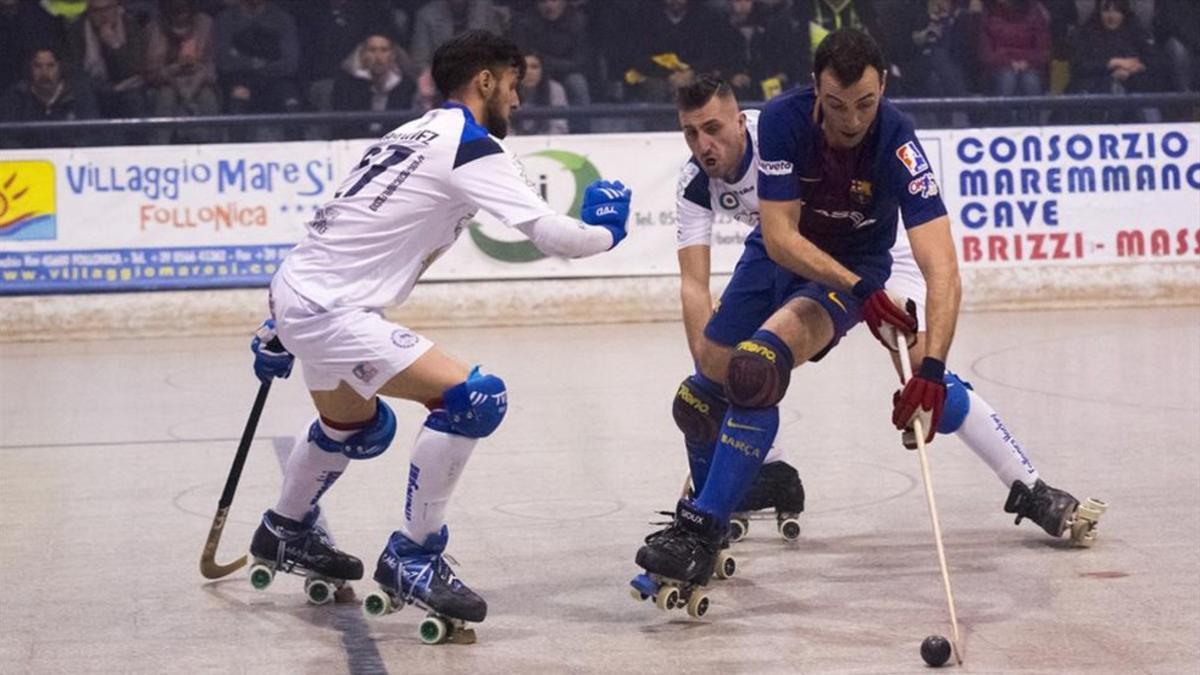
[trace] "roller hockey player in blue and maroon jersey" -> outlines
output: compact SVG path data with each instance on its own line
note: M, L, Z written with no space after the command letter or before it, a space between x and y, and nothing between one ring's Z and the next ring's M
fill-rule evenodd
M848 30L833 33L820 45L815 62L816 88L792 91L771 102L757 119L757 193L761 231L754 232L709 327L724 311L759 312L758 329L724 359L724 386L699 387L710 411L728 406L723 417L693 415L682 427L688 435L703 431L712 450L706 479L694 498L681 500L673 527L655 535L638 551L637 560L652 581L695 585L707 582L729 518L745 495L778 433L778 408L796 364L823 357L859 320L866 320L877 338L894 350L886 325L910 334L917 333L916 311L899 307L883 287L896 277L889 249L897 244L898 214L903 214L912 253L891 254L915 261L926 312L921 368L896 399L892 423L905 430L919 413L931 434L998 420L988 407L943 366L956 323L960 289L949 219L910 121L883 98L885 63L877 46L863 33ZM1013 479L1005 510L1036 522L1052 535L1060 536L1076 519L1078 501L1042 482L1015 442L996 443L994 437L967 441L1006 481ZM719 122L707 127L702 115L690 134L715 136ZM766 280L774 274L767 261L783 269L779 283ZM738 201L744 205L750 192L731 190ZM720 152L701 151L699 160L719 158ZM951 410L942 422L949 381ZM700 386L710 380L701 360ZM695 455L696 439L689 437L689 456ZM705 208L706 199L691 199L697 208ZM747 123L740 117L737 139ZM681 195L689 192L690 183L681 184ZM1076 535L1091 536L1086 526ZM689 138L694 154L700 145Z
M403 303L424 271L449 249L480 208L526 236L545 254L573 258L611 251L625 236L631 193L618 182L596 181L585 189L581 221L554 213L526 179L517 159L502 145L524 68L524 57L513 42L485 31L468 31L442 44L433 55L432 76L447 104L393 130L367 149L363 158L309 223L307 235L284 261L271 283L270 305L273 322L265 325L253 345L260 377L285 376L297 357L318 414L290 456L279 501L265 513L250 552L264 567L351 579L363 576L361 561L332 547L314 522L318 501L354 460L369 460L388 450L397 430L397 420L385 397L422 403L430 413L416 433L406 477L394 482L396 499L405 499L404 520L388 538L372 574L381 589L364 597L363 611L377 617L411 603L431 613L420 625L422 640L438 643L487 617L487 603L458 577L444 554L450 538L445 519L447 504L478 441L494 432L507 414L508 392L502 379L456 359L419 333L385 319L383 309ZM286 352L267 349L276 334Z

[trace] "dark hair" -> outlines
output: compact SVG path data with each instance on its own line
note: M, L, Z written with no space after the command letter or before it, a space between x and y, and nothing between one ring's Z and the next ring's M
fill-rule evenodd
M444 98L450 98L482 71L506 67L512 67L517 69L519 79L523 78L525 70L524 59L520 49L514 42L484 30L469 30L441 44L434 53L432 64L432 76L439 91Z
M814 80L819 84L821 74L827 69L831 69L833 77L843 86L848 86L858 81L868 66L876 68L882 78L887 69L886 59L879 45L866 33L859 30L846 28L831 32L819 45L815 53L813 70Z
M686 112L698 109L704 106L714 97L729 98L734 97L734 93L729 83L717 75L707 74L699 76L677 90L675 96L675 101L679 110Z
M386 39L394 47L399 43L394 33L386 28L372 28L363 33L359 44L365 45L367 40L374 37L380 37Z
M1125 21L1136 20L1136 16L1129 0L1096 0L1094 11L1090 20L1098 24L1102 21L1101 13L1109 6L1112 6L1123 15Z
M55 59L61 67L65 66L62 54L62 50L56 45L43 42L39 42L26 50L25 55L25 66L28 71L32 68L34 58L39 54L43 52L49 52Z

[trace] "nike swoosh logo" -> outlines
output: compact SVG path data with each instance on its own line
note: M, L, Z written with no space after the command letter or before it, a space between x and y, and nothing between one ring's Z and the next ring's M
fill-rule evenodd
M748 430L762 432L765 430L763 429L752 426L740 424L732 420L728 420L727 424L730 428Z
M828 294L828 298L838 306L844 313L846 310L844 304L840 301L834 291L830 291Z

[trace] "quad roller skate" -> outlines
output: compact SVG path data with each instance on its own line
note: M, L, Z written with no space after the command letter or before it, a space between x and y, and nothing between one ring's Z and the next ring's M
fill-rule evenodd
M319 511L315 509L301 521L296 521L268 510L254 536L249 550L254 561L249 570L250 584L260 591L271 586L277 571L305 576L304 590L307 601L318 606L353 593L346 581L362 579L363 569L360 559L336 549L324 529L315 524Z
M410 604L428 612L418 627L419 638L428 645L449 642L461 644L475 643L475 630L467 627L467 622L478 623L486 619L487 603L457 578L443 554L448 538L448 530L444 525L439 533L430 536L421 546L399 531L393 533L379 559L374 577L381 589L365 596L362 606L367 617L381 617L400 610Z
M698 510L688 500L681 500L678 504L674 522L666 528L647 537L646 542L637 552L636 563L646 571L631 580L631 596L636 600L652 600L659 609L667 611L683 607L690 617L699 618L707 613L710 603L704 588L711 577L728 578L736 570L736 561L725 551L727 527L711 515Z
M713 568L712 577L719 580L725 580L733 577L737 570L737 561L729 551L731 540L727 530L716 556ZM654 544L657 540L671 531L674 524L675 512L665 511L658 511L660 515L670 517L671 520L651 523L655 525L664 525L665 527L648 535L644 540L647 545Z
M1050 535L1057 538L1066 534L1076 546L1089 547L1093 545L1097 536L1096 530L1099 519L1109 507L1105 502L1090 497L1082 505L1069 493L1052 487L1038 479L1032 489L1019 481L1014 481L1004 507L1005 512L1016 514L1015 523L1019 524L1023 518L1028 518L1040 526Z
M749 490L731 517L729 539L733 542L741 541L748 534L751 520L774 519L777 530L784 540L791 542L798 540L802 532L798 518L804 509L805 494L802 483L795 468L783 461L763 464ZM774 513L766 512L773 508Z

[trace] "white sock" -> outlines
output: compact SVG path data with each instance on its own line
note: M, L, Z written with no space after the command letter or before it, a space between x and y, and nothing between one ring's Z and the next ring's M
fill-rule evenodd
M308 432L307 426L302 436L298 438L285 467L282 491L275 509L276 513L295 520L301 520L317 503L319 499L344 471L350 460L345 454L324 451L314 443L307 440ZM337 441L344 441L358 430L337 430L322 423L321 427L327 437Z
M420 545L428 536L439 531L443 525L447 504L476 443L476 439L442 432L423 426L419 431L413 447L410 465L405 512L405 529L409 537Z
M1021 481L1031 488L1040 475L1017 441L1008 430L993 408L972 390L967 390L969 409L965 421L956 433L971 450L991 468L1008 489L1014 481Z
M765 464L774 462L783 461L786 459L784 449L777 445L773 445L769 450L768 453L763 462Z

